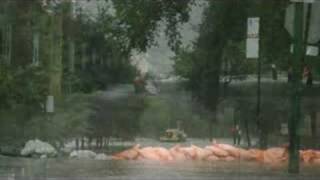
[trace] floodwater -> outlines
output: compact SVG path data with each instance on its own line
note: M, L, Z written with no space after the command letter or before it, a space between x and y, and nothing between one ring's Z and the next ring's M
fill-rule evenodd
M5 179L12 180L19 179L24 180L45 179L50 180L61 179L65 180L70 179L74 180L89 179L97 180L130 179L134 180L147 179L228 179L315 179L319 179L320 173L320 167L302 166L300 175L288 175L286 165L279 167L274 167L253 162L238 161L228 162L205 162L201 161L187 162L161 162L139 161L126 161L104 160L80 160L64 158L62 159L42 159L22 158L0 157L0 180Z

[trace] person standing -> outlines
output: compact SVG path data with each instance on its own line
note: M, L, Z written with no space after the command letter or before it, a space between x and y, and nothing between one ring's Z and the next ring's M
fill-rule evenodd
M303 74L303 77L306 78L306 86L311 87L313 84L313 76L311 70L309 66L305 66Z
M241 131L239 125L235 125L231 130L233 137L233 141L234 145L240 145L241 141Z
M272 78L273 80L277 80L278 78L278 76L276 66L277 65L273 64L271 65L272 73Z
M241 141L241 130L239 126L240 125L236 125L236 145L240 145Z
M287 75L288 79L288 83L292 81L292 67L290 66L288 70L288 77Z

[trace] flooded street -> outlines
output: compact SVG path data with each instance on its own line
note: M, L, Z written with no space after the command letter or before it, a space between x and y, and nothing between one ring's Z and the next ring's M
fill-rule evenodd
M231 179L318 179L320 174L319 167L315 167L302 166L300 176L294 176L287 174L286 164L281 167L274 167L253 162L238 161L230 162L221 162L223 161L213 162L196 161L194 162L162 162L140 161L120 161L108 160L104 161L94 160L55 159L36 159L0 157L0 179L66 179L226 179L224 178Z
M271 180L320 179L320 0L134 0L0 0L0 180L80 180L84 179L97 180L129 179L133 180L206 179L254 179Z

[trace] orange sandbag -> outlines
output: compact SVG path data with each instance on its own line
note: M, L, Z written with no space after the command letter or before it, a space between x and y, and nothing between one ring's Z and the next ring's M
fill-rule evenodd
M214 146L207 146L204 148L210 150L213 154L214 155L220 158L221 157L227 157L229 155L228 152L218 147Z
M226 157L220 158L220 160L227 161L227 162L232 161L238 160L234 157L232 156L228 156Z
M233 146L228 144L215 144L214 146L218 147L228 152L228 154L236 158L240 157L240 155L239 148Z
M263 162L264 160L264 151L263 150L255 149L251 149L247 151L250 153L251 153L255 160L259 162Z
M153 147L146 147L141 149L137 152L139 152L139 156L140 156L144 159L155 161L161 161L161 157L159 155Z
M310 163L315 159L317 158L315 151L311 150L301 150L299 151L300 157L300 159L305 163Z
M313 160L313 164L318 165L320 166L320 158L315 159Z
M182 147L180 148L181 152L183 152L187 159L193 160L196 159L196 152L194 148L192 147Z
M239 158L242 160L248 160L246 161L256 160L256 155L248 150L243 149L239 148Z
M178 161L183 161L187 160L187 158L184 153L184 151L183 153L180 149L180 146L175 146L173 147L169 150L171 155L173 159L173 160Z
M288 152L286 148L270 148L266 150L265 149L263 156L264 154L263 158L263 162L266 163L280 163L285 161L288 160Z
M204 160L208 157L213 154L212 151L209 150L205 148L201 148L193 145L191 147L193 148L196 153L195 159L200 160Z
M138 157L139 153L139 149L140 145L138 145L140 144L136 145L130 149L123 151L112 156L112 159L117 160L134 160Z
M214 155L211 155L205 158L207 159L204 160L211 162L215 161L219 161L220 159L220 158Z
M161 147L158 147L154 148L155 152L160 156L161 160L168 161L172 161L173 159L173 158L169 150L166 149Z

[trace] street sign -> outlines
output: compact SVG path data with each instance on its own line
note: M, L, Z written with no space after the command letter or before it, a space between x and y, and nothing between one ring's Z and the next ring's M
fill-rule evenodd
M314 3L316 1L314 0L291 0L291 2L299 2L310 3Z
M312 6L310 14L310 25L308 35L308 41L307 39L308 44L314 44L319 42L320 40L320 32L319 34L320 28L320 1L316 0L318 1L312 1L313 3L311 4ZM291 36L293 37L294 21L294 4L290 4L292 5L289 5L286 11L285 27ZM304 7L304 22L306 22L308 9L308 4L305 4ZM307 25L304 25L304 32L306 28L305 26ZM310 2L308 1L303 1L306 2ZM296 0L297 2L299 1L297 0Z
M306 55L309 56L318 56L319 54L319 47L317 46L307 45L306 50ZM290 52L293 53L293 43L290 47Z
M47 97L46 108L46 112L49 113L53 113L54 111L54 96L50 95L48 96Z
M282 122L280 131L281 135L288 135L288 124L287 123L283 123Z
M316 46L307 46L306 53L306 55L311 56L318 56L319 54L319 48Z
M259 39L257 38L248 38L246 42L246 57L249 58L259 58Z
M258 17L250 17L252 18L248 18L247 25L247 31L246 50L246 57L249 58L259 58L259 38L260 22L260 18Z
M251 17L253 18L248 18L247 25L248 25L247 34L247 38L259 38L260 21L260 18L258 17Z

